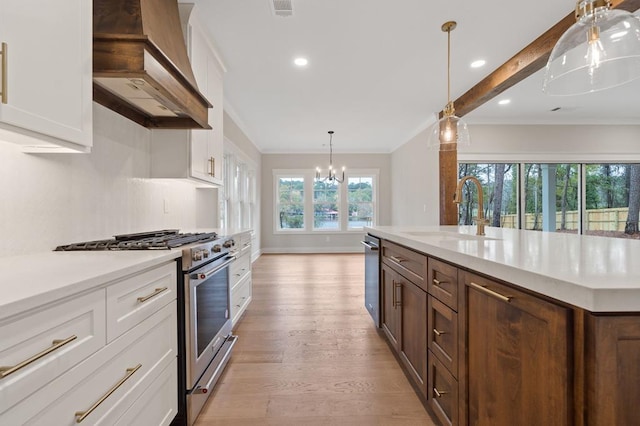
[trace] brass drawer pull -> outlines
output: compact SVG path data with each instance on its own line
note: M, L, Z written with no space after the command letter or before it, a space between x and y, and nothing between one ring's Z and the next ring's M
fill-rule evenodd
M437 398L441 398L441 397L449 392L446 391L440 391L436 388L434 387L433 389L434 393Z
M397 263L401 263L405 261L406 261L406 259L402 259L404 258L393 256L388 257L395 262Z
M87 410L85 411L79 411L74 414L76 418L76 423L80 423L96 409L100 405L112 394L130 378L137 370L141 368L142 364L138 364L138 365L132 368L127 368L126 370L127 374L121 379Z
M4 104L8 104L8 96L7 91L8 93L7 64L7 55L8 47L6 42L2 42L1 46L0 55L2 56L1 65L1 74L2 72L1 81L1 90L0 94L1 98L1 102Z
M146 296L138 297L137 300L139 303L143 303L152 298L162 293L167 290L168 290L168 287L164 287L160 288L156 288L153 293L150 294Z
M62 347L67 344L78 338L75 334L65 339L57 339L52 341L52 346L29 358L13 366L9 367L0 367L0 378L4 378L17 371L25 367L39 359Z
M441 284L445 284L448 282L446 281L441 281L435 278L432 280L435 285L438 286L443 285Z
M210 170L209 174L211 177L215 177L215 159L214 157L210 157L208 161L208 162L210 166Z
M394 286L393 290L394 294L394 308L398 308L397 307L402 305L402 304L401 300L397 297L397 289L401 287L402 283L400 281L400 283L393 281Z
M436 336L440 336L448 333L445 331L440 331L435 328L433 330L434 334L436 334Z
M501 294L489 289L489 288L479 285L473 282L470 282L469 285L474 288L488 295L498 299L505 302L509 303L513 297L511 296L505 296Z

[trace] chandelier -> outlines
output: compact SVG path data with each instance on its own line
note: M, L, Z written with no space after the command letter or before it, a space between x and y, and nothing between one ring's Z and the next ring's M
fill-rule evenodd
M345 169L344 165L342 168L342 172L341 177L336 176L336 171L333 167L332 154L332 138L335 131L327 131L330 136L330 143L329 141L330 149L330 155L328 171L328 175L321 179L321 170L318 166L316 169L316 180L320 180L323 182L327 181L331 183L335 182L340 183L344 182L345 173L344 175Z

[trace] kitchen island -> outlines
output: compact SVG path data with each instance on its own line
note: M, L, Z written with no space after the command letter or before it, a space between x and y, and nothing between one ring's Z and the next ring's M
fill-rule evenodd
M475 227L369 227L365 231L382 239L380 297L383 330L418 394L431 412L442 424L533 425L584 425L634 424L636 404L640 399L640 264L634 261L634 253L640 253L640 241L487 227L485 236L475 236Z

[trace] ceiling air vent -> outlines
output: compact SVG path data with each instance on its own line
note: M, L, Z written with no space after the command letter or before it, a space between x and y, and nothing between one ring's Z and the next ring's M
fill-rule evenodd
M292 0L269 0L272 6L273 13L277 16L284 17L288 17L293 15Z

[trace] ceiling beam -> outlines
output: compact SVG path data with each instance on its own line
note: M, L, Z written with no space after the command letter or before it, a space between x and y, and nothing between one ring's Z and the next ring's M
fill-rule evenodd
M462 117L500 94L504 91L533 74L545 66L553 48L560 37L575 21L574 13L573 11L486 77L465 93L454 101L456 115ZM611 0L612 8L633 12L640 9L640 0ZM443 116L442 110L439 117Z

